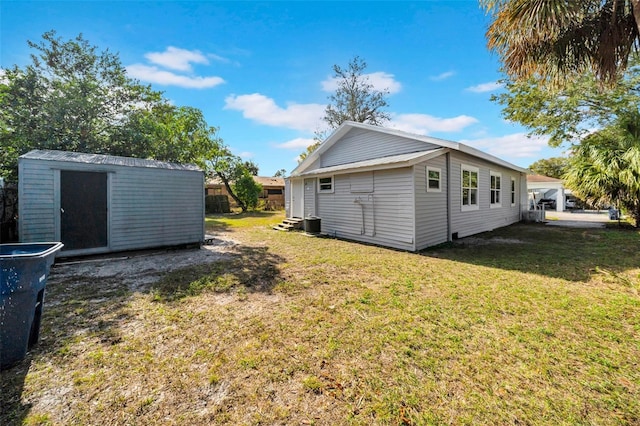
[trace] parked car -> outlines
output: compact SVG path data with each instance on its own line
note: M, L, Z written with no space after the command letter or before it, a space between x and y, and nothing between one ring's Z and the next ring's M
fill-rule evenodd
M565 202L565 209L575 209L577 206L576 200L575 199L571 199L567 198Z
M542 198L537 203L539 207L543 207L543 205L545 209L556 209L556 200L554 199Z

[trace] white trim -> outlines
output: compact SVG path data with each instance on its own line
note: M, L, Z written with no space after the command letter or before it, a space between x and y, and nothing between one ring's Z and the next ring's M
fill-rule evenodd
M441 169L436 167L426 166L425 172L426 186L426 192L441 192L442 190L442 174ZM430 171L437 172L438 174L438 178L437 180L438 184L438 188L430 188L429 181L430 181L429 174Z
M480 192L479 177L479 168L471 165L461 164L460 178L461 178L460 194L461 198L461 210L462 212L479 210L479 196ZM476 188L468 187L471 189L475 189L476 195L475 204L469 204L465 205L463 196L464 182L463 176L465 171L476 174Z
M333 175L329 176L317 177L317 189L318 193L334 193L334 187L335 181ZM324 179L330 179L330 183L324 182L326 183L322 183L320 182ZM322 186L325 185L330 185L330 189L323 189Z
M502 175L500 172L496 172L490 169L490 179L489 183L490 183L489 187L490 195L489 199L490 203L490 208L498 208L502 207L502 198L503 194L502 183ZM497 202L491 202L494 191L496 192L497 196ZM499 178L494 181L497 183L496 188L493 187L492 182L492 177Z

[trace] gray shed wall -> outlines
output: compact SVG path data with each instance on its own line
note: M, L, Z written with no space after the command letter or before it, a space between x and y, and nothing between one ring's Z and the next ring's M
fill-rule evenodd
M128 250L202 242L204 237L204 174L200 171L98 164L90 164L21 158L19 162L19 212L20 218L19 225L20 239L24 242L60 240L60 193L59 180L60 170L108 172L108 248L96 250L102 252ZM76 250L72 254L84 254L85 250ZM85 252L97 252L94 248Z

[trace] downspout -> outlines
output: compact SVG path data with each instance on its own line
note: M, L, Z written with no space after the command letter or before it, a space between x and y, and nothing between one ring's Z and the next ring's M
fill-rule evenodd
M450 242L452 241L452 237L451 212L451 200L452 198L451 193L452 189L451 180L451 165L450 152L445 153L446 163L446 177L447 187L446 196L447 206L446 210L447 220L447 241Z

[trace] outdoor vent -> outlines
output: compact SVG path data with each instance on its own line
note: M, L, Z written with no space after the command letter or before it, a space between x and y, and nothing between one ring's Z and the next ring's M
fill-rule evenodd
M452 234L452 240L457 240L459 238L458 233L459 232L456 232Z

